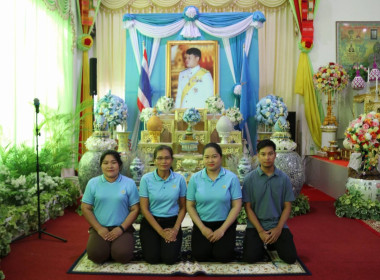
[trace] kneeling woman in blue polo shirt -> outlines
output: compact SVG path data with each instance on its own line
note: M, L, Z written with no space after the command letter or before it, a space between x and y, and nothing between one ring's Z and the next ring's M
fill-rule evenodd
M235 174L228 170L222 168L222 151L220 146L215 143L209 143L204 147L203 158L205 168L193 175L189 181L186 204L187 210L194 223L191 245L193 258L198 261L213 261L228 262L233 260L235 256L234 252L236 237L236 219L241 209L242 201L242 195L239 180Z
M146 262L153 264L159 263L172 264L177 261L181 250L182 236L181 224L186 214L186 182L183 176L171 170L171 165L173 161L173 151L169 146L161 145L154 150L154 161L157 168L155 171L146 174L142 177L139 190L141 211L144 217L141 223L140 236L143 257Z
M106 150L101 156L100 163L103 175L92 178L87 185L82 200L81 208L83 215L90 225L89 236L87 247L88 258L96 263L102 263L110 259L114 260L121 263L126 263L131 260L133 256L134 242L133 234L134 230L132 224L138 216L139 210L139 196L135 181L120 174L122 163L119 153L113 150Z

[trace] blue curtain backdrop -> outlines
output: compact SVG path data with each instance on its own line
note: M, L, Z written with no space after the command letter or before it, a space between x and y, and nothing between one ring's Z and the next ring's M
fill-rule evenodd
M126 29L126 58L125 99L129 109L128 128L133 129L138 115L137 100L137 91L139 80L139 72L136 63L135 55L132 45L133 43L130 31ZM256 127L254 119L255 106L258 99L259 81L258 33L255 28L253 34L247 59L247 63L249 68L249 80L250 88L244 101L249 102L245 108L251 112L250 116L247 122L253 146L255 146L256 132ZM227 58L222 38L216 37L199 29L201 36L197 38L193 38L190 40L213 40L217 41L220 48L219 53L219 93L227 108L233 107L235 102L235 97L233 93L234 82ZM185 39L180 34L182 29L178 32L168 37L161 37L158 51L153 70L150 77L150 81L152 89L152 105L154 106L159 98L166 94L166 45L168 41ZM238 23L252 15L252 13L207 13L199 14L198 20L203 24L216 28L229 26ZM125 14L124 21L131 20L158 27L164 27L169 24L178 23L185 18L183 14ZM243 48L246 38L246 32L245 32L229 38L236 82L240 84L243 64ZM140 51L140 55L139 62L142 58L142 42L144 42L147 50L149 65L150 63L153 41L152 37L144 35L137 29L138 44ZM254 12L254 20L264 22L265 18L261 12ZM235 105L239 106L239 102Z

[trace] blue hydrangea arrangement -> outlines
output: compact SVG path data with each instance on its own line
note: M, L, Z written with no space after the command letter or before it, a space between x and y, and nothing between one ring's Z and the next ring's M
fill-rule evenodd
M128 108L123 99L117 96L113 95L109 91L109 93L100 99L97 104L94 112L95 116L94 126L96 130L108 130L109 126L115 127L120 124L124 124L126 122L128 115Z
M198 110L194 108L188 108L185 112L182 119L187 123L197 123L201 120L201 116Z
M287 107L283 101L283 98L276 96L272 95L268 95L260 100L257 104L256 107L256 115L255 117L258 122L258 123L267 125L271 126L275 124L282 113L286 119L288 114Z

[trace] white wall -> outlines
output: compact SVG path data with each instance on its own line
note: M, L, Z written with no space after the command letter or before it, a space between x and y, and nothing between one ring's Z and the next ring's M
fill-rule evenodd
M329 62L336 62L336 21L380 21L380 0L321 0L315 17L314 26L314 48L310 53L310 57L314 70L318 69L321 66L325 65Z

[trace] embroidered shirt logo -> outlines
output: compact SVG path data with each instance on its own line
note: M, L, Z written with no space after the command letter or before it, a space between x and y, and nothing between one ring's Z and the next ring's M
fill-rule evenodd
M176 185L172 185L172 188L176 188Z
M225 189L226 187L226 185L224 185L221 187Z
M125 190L121 190L121 194L125 195L124 194L127 192Z

